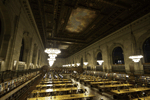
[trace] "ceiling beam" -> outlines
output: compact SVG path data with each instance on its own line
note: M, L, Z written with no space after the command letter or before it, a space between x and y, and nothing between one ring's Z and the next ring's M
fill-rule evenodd
M131 8L123 5L120 5L115 3L103 0L97 0L100 2L110 5L114 6L125 9L128 9Z
M101 11L101 9L93 8L94 7L89 7L84 5L78 4L78 7L87 9L97 11L99 11L97 12Z
M68 41L68 45L70 43L76 43L80 44L78 43L82 44L86 44L86 42L82 40L71 39L65 38L54 37L52 38L47 38L47 41L50 42L53 40L54 41L61 41L67 43Z

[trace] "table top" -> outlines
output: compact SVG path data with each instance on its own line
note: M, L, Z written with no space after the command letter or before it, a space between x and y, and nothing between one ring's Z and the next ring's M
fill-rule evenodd
M54 84L56 85L52 84L42 85L38 85L35 87L44 87L57 86L63 86L68 85L66 86L71 85L75 85L71 83L66 83L68 84Z
M105 81L103 82L90 82L90 84L99 84L112 83L119 83L119 81Z
M98 79L94 80L92 79L90 80L88 79L83 81L88 82L98 81L99 82L103 80L104 82L104 80L107 81L110 79Z
M150 96L146 96L148 97L143 97L132 99L133 100L139 100L137 99L146 100L150 100Z
M63 91L67 91L80 89L82 88L73 87L71 88L61 88L51 89L47 89L37 90L33 90L32 93L43 93L50 92Z
M70 79L51 79L47 78L42 80L43 81L63 81L61 80L66 81Z
M150 88L145 87L142 87L138 88L133 88L125 89L121 89L120 92L117 90L112 90L110 91L116 94L121 94L130 93L142 91L150 90Z
M47 82L39 82L42 83L48 83L46 84L53 83L72 83L72 81L51 81Z
M116 87L120 87L127 86L125 87L133 86L133 84L114 84L112 85L101 85L97 87L102 88L109 88Z
M38 98L38 100L67 100L70 99L68 100L73 99L84 98L93 97L96 95L88 94L84 95L86 94L84 93L80 94L75 94L69 95L71 94L67 95L63 95L53 96L49 97L51 96L47 97L42 97L33 98L29 98L26 100L37 100L37 99ZM54 97L55 97L55 98L54 99Z

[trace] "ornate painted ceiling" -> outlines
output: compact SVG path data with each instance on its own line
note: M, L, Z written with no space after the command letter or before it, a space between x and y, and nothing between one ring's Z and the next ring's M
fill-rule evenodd
M150 12L150 0L29 0L30 6L36 22L39 31L44 44L45 44L45 47L55 47L60 48L62 52L58 57L65 58L81 50L87 46L101 39L115 31L128 24L137 19Z

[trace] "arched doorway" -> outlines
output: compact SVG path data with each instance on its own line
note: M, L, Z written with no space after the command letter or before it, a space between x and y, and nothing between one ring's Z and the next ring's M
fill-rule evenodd
M24 49L24 39L22 39L21 47L20 52L20 54L19 61L23 61Z
M100 51L97 55L97 60L102 60L102 55ZM97 65L99 65L99 63L97 61Z
M113 49L112 56L113 64L124 64L124 58L123 51L121 47L117 47Z
M150 63L150 38L146 39L143 45L143 47L144 59L145 63Z

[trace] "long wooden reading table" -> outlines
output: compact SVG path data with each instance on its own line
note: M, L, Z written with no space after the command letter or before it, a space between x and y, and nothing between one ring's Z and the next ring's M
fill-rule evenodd
M70 100L74 99L87 98L92 98L96 95L88 94L84 95L86 94L84 93L80 94L75 94L63 95L53 96L43 97L29 98L26 100L38 100L36 99L41 100Z
M45 87L56 87L54 88L58 87L67 86L72 86L73 88L74 85L77 86L77 84L68 83L66 84L51 84L43 85L39 85L35 86L38 88Z
M65 91L72 91L70 90L74 91L72 90L78 90L78 88L77 87L74 87L70 88L61 88L51 89L39 90L33 90L32 93L45 93L52 92Z
M101 82L90 82L91 87L96 86L102 84L110 84L119 83L119 81L105 81Z
M48 82L39 82L42 84L54 84L67 83L72 83L72 81L50 81Z
M104 91L106 89L116 88L119 87L119 88L124 87L132 87L134 85L132 84L113 84L109 85L102 85L98 86L99 90L100 91Z

